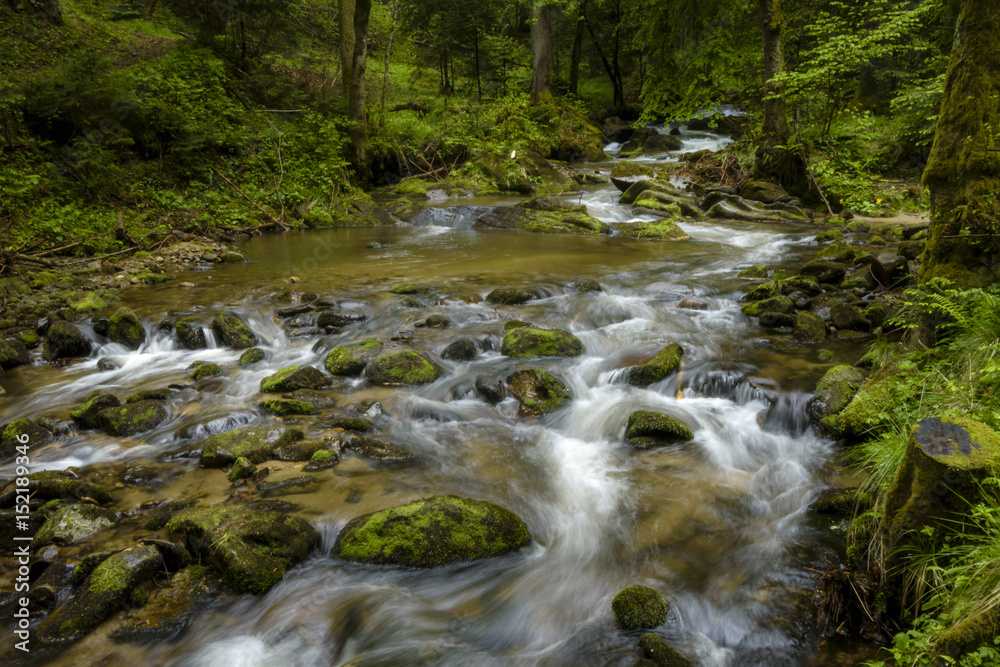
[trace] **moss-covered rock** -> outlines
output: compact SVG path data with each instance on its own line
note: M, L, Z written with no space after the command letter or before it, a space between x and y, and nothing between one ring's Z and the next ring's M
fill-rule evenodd
M516 230L537 233L607 235L612 228L606 223L584 213L568 211L543 211L528 209L518 206L502 206L493 208L479 217L472 227L477 229Z
M619 160L613 166L611 172L611 178L620 180L633 179L640 177L655 179L657 175L656 171L650 166L642 163L631 160Z
M14 368L18 366L30 364L30 355L26 347L20 340L14 339L5 339L0 341L0 369L7 370Z
M71 503L59 507L49 515L45 523L35 536L34 543L39 547L50 543L65 544L72 543L111 527L118 519L113 511L89 504L81 503Z
M371 430L375 427L371 422L365 419L357 418L338 418L331 421L330 423L333 428L339 428L345 430L359 432L363 433Z
M266 393L277 393L290 392L302 389L317 389L328 386L333 382L315 367L304 365L297 365L284 368L272 375L260 380L260 391Z
M470 561L502 555L521 548L530 543L532 537L519 517L507 509L489 502L446 496L422 500L356 518L348 523L339 535L333 550L334 555L343 559L362 563L430 568L461 561Z
M505 321L503 328L505 334L515 329L522 328L537 328L533 324L526 321L516 319L512 320Z
M442 354L442 358L454 361L472 361L478 356L478 349L474 341L468 338L463 338L454 341L448 345Z
M193 369L190 371L189 376L194 380L200 380L205 378L217 376L222 374L222 369L218 364L206 362L196 362Z
M791 315L796 312L794 304L788 296L778 295L761 300L744 303L741 307L742 312L749 316L759 316L764 313L778 313Z
M172 393L172 390L168 388L160 388L162 389L141 390L133 393L127 396L124 403L129 404L147 400L155 400L164 401L168 399Z
M889 316L889 314L885 306L879 303L874 303L865 308L863 312L863 317L871 323L872 328L876 328L880 327L885 323Z
M823 342L826 338L826 324L823 319L811 313L805 312L800 312L795 315L794 329L793 334L796 341L807 343L816 343Z
M908 372L900 369L899 363L891 363L884 366L866 382L837 417L829 422L839 436L852 440L860 439L869 433L877 431L890 425L893 408L913 402L916 398L911 390L901 381Z
M323 442L315 440L302 440L297 442L281 446L275 450L274 455L277 460L291 462L295 462L308 461L318 451L327 449L329 445Z
M190 322L186 320L179 320L174 327L174 337L177 342L183 349L192 350L203 349L207 347L207 341L204 329L200 324Z
M77 326L70 322L63 320L57 320L50 325L46 339L43 345L43 359L47 361L54 361L59 359L85 356L89 354L91 349L90 341L86 338Z
M364 376L371 384L392 386L399 385L417 385L429 383L438 379L443 373L443 369L424 355L411 350L389 350L381 353L369 364L365 367Z
M347 438L344 447L353 451L364 458L382 461L400 461L414 458L413 453L401 447L358 434L352 434Z
M809 409L810 417L825 431L835 435L839 430L837 417L851 401L860 389L865 379L864 372L852 366L840 365L829 370L817 384Z
M6 459L14 456L17 452L20 445L25 444L30 448L49 442L53 439L53 435L48 429L34 421L26 418L18 418L4 425L0 433L0 459ZM22 443L19 438L28 437L27 443Z
M96 418L97 427L110 435L118 437L124 437L146 432L154 428L166 419L168 415L167 411L160 401L152 400L145 400L122 406L105 408L98 412Z
M630 368L628 374L628 383L634 386L645 387L665 379L675 371L680 364L684 352L678 343L672 343L659 351L656 356L647 363Z
M76 478L57 471L42 471L28 475L28 487L18 487L15 479L8 483L0 493L0 507L12 507L15 503L16 495L27 490L34 500L43 501L63 499L74 499L78 500L89 499L93 500L100 504L105 504L110 502L114 499L104 486L85 479Z
M660 636L652 633L645 633L640 638L638 644L646 660L658 667L691 667L691 662L672 647Z
M638 240L651 240L672 241L688 239L689 235L676 223L665 219L654 222L632 222L620 223L614 226L623 236Z
M313 472L327 469L336 466L339 462L339 457L333 452L327 449L322 449L313 453L311 458L303 470L307 472Z
M494 289L486 296L486 302L499 305L519 305L527 302L536 297L532 293L516 288L508 287Z
M259 404L265 411L278 416L297 415L310 415L318 412L317 407L305 401L292 399L279 398L277 399L267 399Z
M257 469L254 464L244 457L239 457L234 462L227 476L228 480L233 483L248 479L253 479L257 474Z
M135 312L126 307L119 307L109 320L108 338L112 341L134 350L139 348L146 341L146 335L141 322Z
M746 199L763 203L770 204L777 202L782 202L790 200L791 196L779 185L768 181L758 180L752 180L744 182L740 187L739 190L740 195Z
M258 344L258 337L240 317L229 311L222 311L212 320L211 327L216 336L225 344L236 349L248 349Z
M320 488L323 482L315 477L309 476L301 476L297 477L275 481L262 481L257 484L257 490L262 498L269 498L295 495L316 493Z
M87 313L101 310L107 307L107 302L102 298L98 292L94 291L89 291L81 298L70 305L71 309L78 313Z
M95 628L129 601L133 593L164 567L160 552L151 545L141 545L116 552L100 563L72 596L40 624L37 634L43 643L57 643L75 640Z
M180 570L171 578L169 587L155 590L146 604L139 609L130 610L124 617L120 626L111 633L110 637L115 641L144 642L151 640L169 640L181 634L189 625L197 612L218 593L218 580L209 574L208 569L200 565L193 565Z
M625 437L629 443L641 449L647 449L653 447L688 441L693 439L694 435L690 428L675 418L659 413L648 411L637 411L630 414L626 426Z
M392 287L389 291L394 294L401 295L417 295L428 294L433 290L429 287L412 283L404 283Z
M738 273L736 277L746 280L766 280L774 275L774 270L767 265L760 264L745 268Z
M869 331L872 327L872 323L864 317L863 313L855 306L842 302L835 302L830 304L830 311L831 323L838 329L847 329L859 331Z
M503 339L501 347L501 353L506 356L516 358L529 358L553 356L566 357L575 357L583 354L583 346L581 341L572 334L564 330L556 329L542 329L530 327L520 327L507 332Z
M603 286L598 281L591 279L584 279L573 282L573 287L581 292L603 292L604 290Z
M665 622L669 607L667 602L660 593L648 587L640 585L633 585L620 590L614 597L612 601L612 610L619 624L626 630L649 629L656 628Z
M248 349L241 354L239 361L241 367L245 367L259 362L264 360L265 354L261 348L257 347L253 347Z
M175 515L167 525L169 532L185 537L188 548L197 556L221 573L226 584L240 592L263 594L276 584L290 568L305 558L320 542L320 535L309 523L301 519L271 510L252 510L228 506L185 510Z
M100 411L109 408L119 407L121 404L117 397L107 392L99 390L92 390L85 398L83 403L70 411L70 417L79 427L89 429L98 428L97 416Z
M203 441L200 459L200 466L210 468L221 468L233 463L237 458L244 457L252 463L258 464L273 458L273 452L277 448L303 439L304 435L300 430L275 427L249 427L210 436Z
M806 263L800 270L800 275L813 277L820 283L835 285L839 285L844 280L847 269L845 265L828 261L823 259L817 259Z
M353 376L361 374L366 366L374 360L383 350L383 344L377 338L368 338L358 343L343 345L334 348L326 357L325 364L327 371L336 376Z
M536 369L523 369L510 374L506 379L506 385L511 394L518 399L520 406L519 412L521 416L530 417L551 413L565 406L568 401L572 399L571 393L565 383L544 371Z

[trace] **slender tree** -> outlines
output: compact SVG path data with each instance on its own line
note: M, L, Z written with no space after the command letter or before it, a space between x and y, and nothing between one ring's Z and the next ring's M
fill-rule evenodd
M366 105L366 71L367 41L371 7L371 0L340 0L339 11L343 89L348 101L348 117L351 122L350 135L352 150L351 161L362 180L367 180L368 164L367 148L368 136Z
M569 92L573 95L578 95L580 65L583 53L583 40L585 28L583 17L587 0L581 0L580 4L577 9L575 19L575 29L574 40L571 54L569 76Z
M763 40L764 93L763 110L763 147L769 150L788 143L789 131L785 101L780 86L775 79L784 69L784 21L780 0L759 0Z
M966 286L995 282L1000 240L1000 4L981 0L961 0L957 39L946 76L944 94L934 141L923 178L931 193L932 222L919 276L921 282L933 277L945 277Z
M546 4L535 5L533 12L533 22L531 28L533 59L533 75L531 89L531 99L534 104L553 102L552 87L552 78L554 66L553 59L553 45L550 7Z

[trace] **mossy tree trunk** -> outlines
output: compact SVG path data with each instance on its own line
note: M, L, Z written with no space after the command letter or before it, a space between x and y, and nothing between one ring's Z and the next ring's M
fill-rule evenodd
M533 10L534 20L531 30L533 57L533 75L531 89L531 98L533 103L538 104L553 102L552 79L554 64L550 8L543 4Z
M763 40L764 89L765 97L763 103L763 145L765 149L772 149L776 146L788 144L789 136L786 106L780 85L774 80L784 69L783 13L781 9L780 0L759 0Z
M367 40L371 8L371 0L340 0L339 9L339 22L341 42L341 62L344 93L348 101L348 116L351 123L350 134L352 154L350 160L361 180L366 181L368 177L368 157L367 153L368 135L366 105L366 75Z
M978 0L961 0L957 42L947 71L944 94L934 142L923 177L931 195L932 222L919 276L921 283L933 277L949 278L965 288L997 281L996 269L1000 245L1000 94L1000 4Z
M582 0L576 16L574 40L571 54L569 78L569 92L574 96L578 94L580 65L583 51L583 41L585 26L583 19L583 15L587 0Z

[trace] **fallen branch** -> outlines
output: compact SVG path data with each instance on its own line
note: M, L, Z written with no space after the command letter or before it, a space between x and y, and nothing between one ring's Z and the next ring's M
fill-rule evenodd
M286 225L276 218L269 212L252 199L237 186L220 172L216 167L212 166L211 169L214 172L227 183L258 210L270 219L275 224L279 226L286 231L289 229Z

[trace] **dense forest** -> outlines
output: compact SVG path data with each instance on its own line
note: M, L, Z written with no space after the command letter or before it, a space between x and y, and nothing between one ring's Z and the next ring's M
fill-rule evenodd
M178 242L232 243L293 230L383 226L412 221L431 196L537 197L523 207L552 211L552 199L607 182L597 165L616 159L610 178L644 212L683 222L689 202L663 181L684 181L703 202L728 196L790 207L787 219L813 225L825 269L790 276L762 265L741 309L764 329L798 332L819 320L819 343L828 338L832 294L858 317L829 331L858 330L859 361L832 367L820 381L811 410L815 429L837 446L836 460L860 481L822 499L843 532L844 562L817 564L813 614L823 641L871 645L871 665L1000 665L1000 346L1000 4L978 0L342 0L338 4L313 0L5 0L0 6L0 258L4 290L0 324L2 362L9 373L22 349L33 349L56 311L81 315L107 306L118 294L100 292L94 309L58 276L91 260L102 275L108 258L141 260ZM670 164L627 160L680 150L681 129L733 138L722 150L685 153ZM646 664L690 664L666 656L646 647ZM161 275L144 269L131 283L160 283ZM640 232L687 239L677 227ZM774 186L782 197L750 196ZM396 293L414 300L424 293L415 288Z

